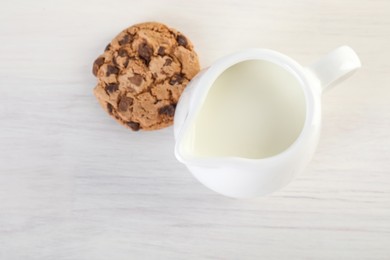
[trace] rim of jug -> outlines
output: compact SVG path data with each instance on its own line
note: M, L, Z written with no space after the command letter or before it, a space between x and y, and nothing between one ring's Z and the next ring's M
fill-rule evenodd
M210 165L210 161L226 164L230 162L237 163L242 162L261 163L278 160L282 157L288 156L302 144L304 136L312 124L314 116L314 96L313 89L311 88L307 78L305 69L301 65L291 58L274 50L266 49L253 48L240 51L226 56L219 59L208 68L206 70L200 78L196 85L190 98L190 106L196 108L189 111L182 127L179 132L175 146L175 152L176 158L184 164L199 165ZM236 64L250 60L264 60L275 64L281 67L293 75L299 83L303 92L305 99L305 117L304 124L298 136L291 145L279 153L268 157L254 159L236 156L231 156L201 157L184 152L180 146L183 140L184 134L191 125L204 101L210 88L218 77L226 70ZM193 97L197 97L195 101Z

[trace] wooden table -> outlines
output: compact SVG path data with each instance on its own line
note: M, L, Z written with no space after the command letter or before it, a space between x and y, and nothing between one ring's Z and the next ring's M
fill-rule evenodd
M265 1L252 0L142 1L121 0L103 1L52 1L46 0L30 1L2 0L0 10L0 259L235 259L390 259L390 2L386 0L371 1L367 0ZM307 65L336 46L347 44L354 48L361 58L364 67L350 79L323 96L323 126L322 137L315 157L304 173L286 188L267 197L249 200L234 200L219 195L200 185L174 157L172 128L154 132L133 133L117 124L102 111L91 92L96 82L90 71L92 63L112 37L128 25L149 20L161 21L184 32L192 39L201 58L202 67L208 66L219 57L244 48L253 47L271 48L282 52Z

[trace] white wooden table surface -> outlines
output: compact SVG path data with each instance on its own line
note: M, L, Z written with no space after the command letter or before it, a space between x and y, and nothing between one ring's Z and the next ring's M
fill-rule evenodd
M327 0L271 1L257 0L137 1L125 0L45 1L1 0L0 7L0 259L269 259L390 259L390 2L386 0ZM349 80L324 96L322 137L315 157L304 173L286 188L267 197L249 200L236 200L223 197L210 191L197 182L174 157L172 127L161 131L134 133L118 125L103 112L91 92L96 82L90 71L93 60L119 31L132 24L150 20L161 21L182 31L192 39L200 56L203 68L221 56L246 47L265 47L283 52L304 64L308 64L335 47L345 44L352 46L360 56L364 67Z

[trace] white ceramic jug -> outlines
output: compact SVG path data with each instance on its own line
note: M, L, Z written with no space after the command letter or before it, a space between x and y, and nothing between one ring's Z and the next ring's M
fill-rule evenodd
M200 72L189 84L183 93L176 108L176 112L174 120L174 129L176 142L175 149L175 154L178 160L183 163L200 182L209 188L223 195L240 198L260 196L277 190L289 183L295 175L301 172L310 160L318 143L321 123L321 97L322 93L349 76L361 66L360 60L354 51L349 46L342 46L331 52L309 67L303 67L289 57L275 51L263 49L251 49L243 51L221 58L210 67ZM304 113L304 120L302 120L302 127L293 142L285 149L269 156L260 156L256 158L244 156L230 156L214 154L212 156L195 154L191 148L194 132L194 125L211 88L220 75L233 66L249 60L265 61L276 65L293 77L302 92ZM230 138L226 138L227 146ZM219 147L222 152L224 147ZM203 148L207 151L207 147Z

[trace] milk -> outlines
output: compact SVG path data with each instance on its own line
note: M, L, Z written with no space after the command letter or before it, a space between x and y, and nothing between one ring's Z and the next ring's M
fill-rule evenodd
M292 74L276 64L262 60L249 60L237 64L224 71L212 85L202 106L193 123L184 143L188 152L198 157L240 157L258 159L273 156L288 148L298 137L303 127L305 119L305 98L299 82Z

